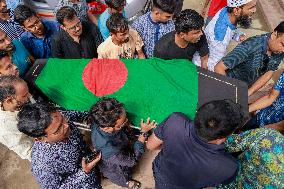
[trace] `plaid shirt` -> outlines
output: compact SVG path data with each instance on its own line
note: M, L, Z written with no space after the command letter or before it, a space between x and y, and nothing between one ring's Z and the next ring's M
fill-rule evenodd
M261 35L252 37L241 43L231 52L226 56L222 60L227 68L228 68L227 72L227 76L241 80L245 82L249 85L251 85L262 75L268 71L272 70L273 71L277 70L279 65L284 58L284 53L278 54L274 54L270 57L267 56L267 51L268 43L271 33Z
M21 34L24 32L24 31L19 24L14 21L14 16L12 12L10 12L9 15L10 17L8 21L7 19L7 21L0 18L0 27L6 34L7 32L8 37L12 40L16 39L20 39Z
M153 53L156 42L163 36L168 33L174 30L174 22L171 20L166 23L154 23L151 17L151 12L148 12L135 20L131 27L137 31L141 37L144 43L144 51L147 58L153 57Z

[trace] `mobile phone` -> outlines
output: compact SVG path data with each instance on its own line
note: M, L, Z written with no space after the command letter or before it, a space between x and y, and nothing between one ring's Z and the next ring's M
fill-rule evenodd
M86 155L85 159L86 157L86 163L89 163L95 159L100 153L100 151L93 151L87 155Z

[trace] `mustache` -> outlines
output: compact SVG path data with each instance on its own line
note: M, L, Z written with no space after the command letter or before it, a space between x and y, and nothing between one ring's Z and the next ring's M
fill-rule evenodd
M5 7L1 9L0 12L3 13L9 13L10 12L8 8L6 7Z
M252 24L252 18L251 18L247 15L243 15L237 18L237 24L246 29L250 28Z

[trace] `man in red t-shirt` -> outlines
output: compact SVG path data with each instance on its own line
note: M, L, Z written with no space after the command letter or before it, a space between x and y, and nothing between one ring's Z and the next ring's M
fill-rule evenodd
M212 1L209 8L208 13L208 15L205 25L206 27L207 25L215 15L218 11L227 5L227 0L212 0ZM206 0L202 11L202 16L205 17L207 8L210 2L210 0Z

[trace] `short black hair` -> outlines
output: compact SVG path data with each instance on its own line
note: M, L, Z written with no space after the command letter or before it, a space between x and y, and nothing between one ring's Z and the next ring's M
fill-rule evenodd
M64 25L63 23L64 19L69 20L73 20L76 15L77 17L77 13L76 12L72 7L68 6L64 6L62 7L57 11L56 15L56 19L58 22L59 23L62 25Z
M121 7L125 6L126 0L105 0L105 4L109 7L115 9L117 9Z
M122 14L118 13L115 13L111 15L108 19L106 23L108 29L111 33L115 33L115 34L119 32L123 32L129 29L128 22L126 18L124 18Z
M206 142L217 139L223 138L228 136L233 133L236 129L241 127L244 122L244 115L239 104L235 103L230 100L215 100L217 101L212 101L205 104L198 109L194 122L195 129L197 134L200 138Z
M162 10L162 11L170 14L174 14L174 13L176 6L176 0L153 0L153 8L156 8Z
M187 33L193 30L201 30L204 25L204 20L202 16L197 12L194 10L190 9L186 9L182 11L181 12L176 18L175 21L175 30L178 34L182 32L185 33Z
M36 103L34 104L28 104L24 105L18 114L18 122L17 126L19 131L31 137L41 137L46 135L45 131L52 122L52 118L51 113L55 113L57 110L55 107L50 104L42 103Z
M90 124L95 124L102 128L109 127L114 127L116 123L116 122L123 114L125 112L124 105L114 98L102 98L102 99L97 102L97 103L93 105L89 113L88 122Z
M14 18L15 22L16 22L23 26L24 22L28 19L34 16L37 16L35 11L33 10L29 7L25 5L18 5L14 10Z
M278 26L274 29L275 32L283 34L284 32L284 21L280 22Z
M16 92L15 87L15 83L24 82L25 82L24 80L16 76L12 75L7 75L9 76L0 76L0 101L2 104L4 100L11 96L15 95Z

